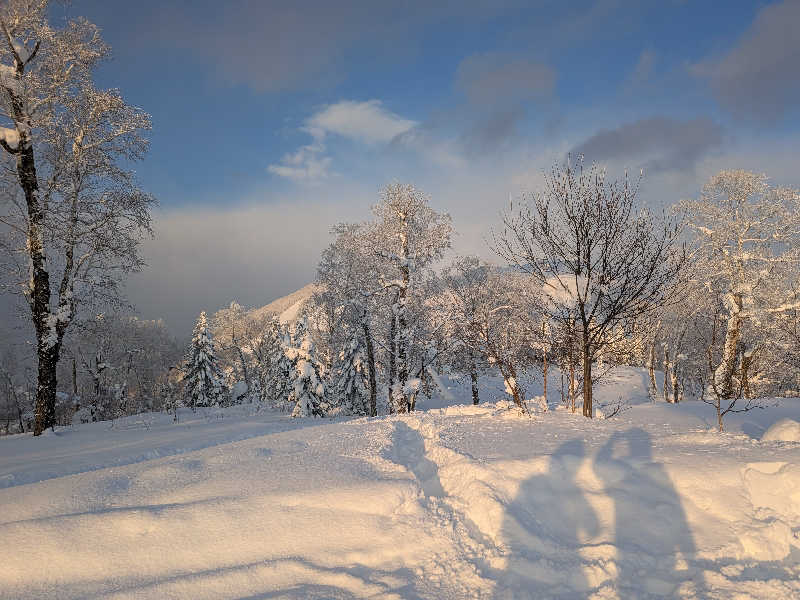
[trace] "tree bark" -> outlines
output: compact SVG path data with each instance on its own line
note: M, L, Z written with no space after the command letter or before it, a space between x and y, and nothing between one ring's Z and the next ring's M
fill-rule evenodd
M370 416L377 416L377 406L376 399L377 395L374 351L373 344L369 327L366 321L362 321L362 328L364 333L366 344L370 391L369 404Z
M547 345L543 344L542 352L543 368L543 393L545 404L547 406L547 386L548 364ZM543 338L546 334L546 322L543 321L542 326L542 330Z
M717 391L721 398L728 399L735 397L734 375L736 368L737 356L742 324L741 312L743 307L743 298L737 294L730 297L733 305L728 321L723 349L722 359L713 376Z
M471 387L473 403L475 405L479 404L478 377L477 368L474 360L471 360L470 369Z
M593 418L592 370L590 346L590 342L588 338L588 334L584 332L582 354L583 370L583 415L589 418Z
M393 309L392 314L389 336L389 348L388 381L388 409L390 414L395 413L394 401L396 365L396 316Z
M655 339L649 346L648 361L649 387L649 393L651 401L654 402L657 400L657 385L655 377Z
M671 368L670 355L669 350L666 344L664 344L664 365L663 374L664 378L663 385L663 397L666 402L671 403L668 385L671 381Z

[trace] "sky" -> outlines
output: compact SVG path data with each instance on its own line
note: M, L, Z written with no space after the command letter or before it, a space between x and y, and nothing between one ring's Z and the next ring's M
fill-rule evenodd
M282 1L74 0L54 10L54 20L82 16L100 25L114 55L97 73L98 86L119 88L127 100L152 114L151 151L137 169L141 185L160 200L154 218L156 236L142 247L149 267L129 280L126 293L143 318L163 318L176 335L187 336L199 311L213 311L235 299L245 306L260 306L313 280L320 251L331 241L328 229L337 222L366 220L383 184L409 180L429 194L434 208L451 213L456 231L453 253L493 256L487 243L508 203L538 189L543 171L570 155L602 163L613 177L645 171L639 198L657 210L699 193L704 180L724 167L764 172L776 183L799 187L800 109L800 0L761 2L684 0L488 1Z

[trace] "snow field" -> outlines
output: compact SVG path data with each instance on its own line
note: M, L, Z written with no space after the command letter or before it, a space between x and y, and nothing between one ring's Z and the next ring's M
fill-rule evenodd
M800 416L797 400L785 400L780 408L735 416L726 434L714 433L709 406L638 404L615 419L590 421L560 409L522 417L507 402L449 406L409 415L340 421L297 419L244 407L182 415L178 425L162 415L66 428L37 441L24 434L0 440L0 534L6 549L0 574L0 598L418 598L800 598L800 443L759 440L775 421ZM452 397L468 397L454 386Z

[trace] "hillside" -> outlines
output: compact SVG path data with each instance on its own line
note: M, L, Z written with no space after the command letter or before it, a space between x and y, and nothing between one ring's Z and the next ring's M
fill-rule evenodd
M291 323L296 319L301 310L303 305L307 302L318 288L316 284L310 283L296 291L277 299L262 307L251 310L252 315L259 318L267 316L277 316L282 323Z

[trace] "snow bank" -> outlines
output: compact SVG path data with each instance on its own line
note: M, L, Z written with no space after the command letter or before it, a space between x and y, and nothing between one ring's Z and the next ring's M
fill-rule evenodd
M762 435L762 441L800 442L800 422L786 418L776 422Z

